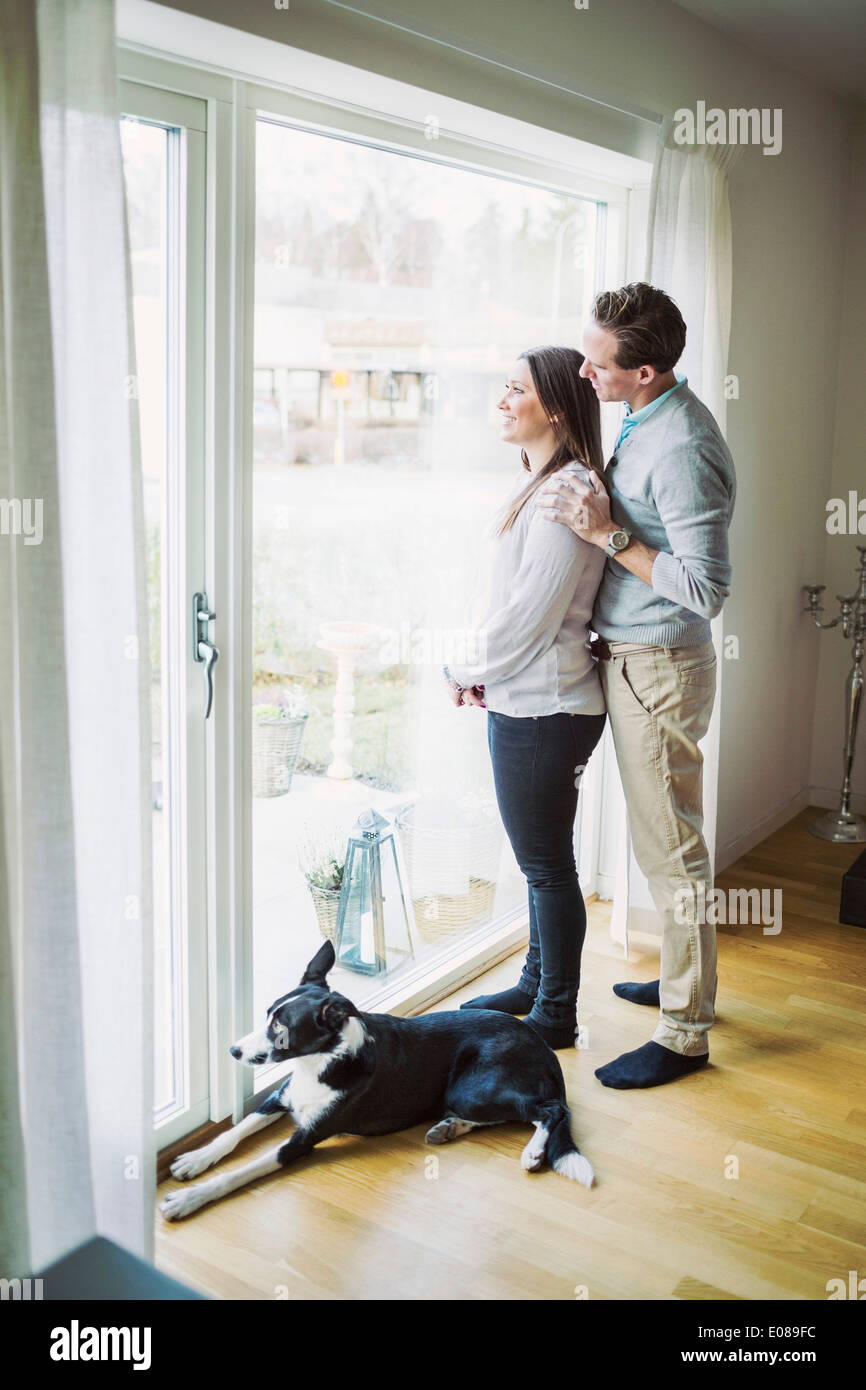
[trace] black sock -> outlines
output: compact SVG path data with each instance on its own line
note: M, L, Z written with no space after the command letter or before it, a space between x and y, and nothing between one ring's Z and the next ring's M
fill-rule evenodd
M595 1074L606 1086L619 1089L644 1088L667 1083L699 1069L708 1064L708 1053L695 1056L686 1056L664 1047L651 1040L636 1050L623 1054L615 1060L596 1070Z
M659 1007L661 998L659 994L660 980L644 983L622 983L613 985L613 992L620 997L634 1003Z
M518 986L497 993L480 996L464 1003L459 1007L463 1010L474 1009L486 1009L516 1015L524 1015L529 1013L533 1006L534 997Z
M525 1017L524 1022L534 1031L554 1050L572 1047L576 1046L577 1023L574 1021L567 1025L562 1025L555 1027L545 1024L531 1017Z

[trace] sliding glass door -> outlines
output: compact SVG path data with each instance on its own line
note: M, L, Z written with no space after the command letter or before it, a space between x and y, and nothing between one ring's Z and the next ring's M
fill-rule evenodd
M391 145L392 124L365 113L347 134L342 112L223 76L127 52L121 102L135 331L145 513L152 692L155 946L155 1125L163 1149L209 1120L237 1119L272 1077L237 1067L228 1049L300 975L325 940L337 953L331 983L363 1007L418 1010L518 947L526 931L526 892L495 807L483 710L454 708L443 691L442 664L471 661L477 650L496 512L523 479L518 453L500 442L496 405L516 354L544 342L577 343L594 289L612 270L611 249L622 234L622 205L551 167L550 187L539 183L543 165L456 139L411 150ZM595 782L579 839L595 845L603 821Z

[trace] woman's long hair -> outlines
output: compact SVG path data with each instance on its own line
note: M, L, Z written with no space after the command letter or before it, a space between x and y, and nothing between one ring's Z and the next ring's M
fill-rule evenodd
M603 469L599 402L589 380L578 375L585 358L583 354L572 347L542 346L520 353L518 359L528 363L534 387L554 433L555 449L549 460L511 502L497 533L500 537L511 528L524 505L539 487L568 462L577 461L601 476ZM525 471L531 471L525 451L520 451Z

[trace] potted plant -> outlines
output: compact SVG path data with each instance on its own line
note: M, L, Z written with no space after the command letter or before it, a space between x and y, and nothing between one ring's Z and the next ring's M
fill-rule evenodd
M323 937L336 945L336 931L345 859L346 836L336 831L314 834L308 832L299 848L298 859L312 898L320 931Z
M252 766L252 794L256 797L272 797L286 794L290 789L292 777L296 766L305 727L311 711L305 693L299 687L279 690L274 699L260 698L253 703Z

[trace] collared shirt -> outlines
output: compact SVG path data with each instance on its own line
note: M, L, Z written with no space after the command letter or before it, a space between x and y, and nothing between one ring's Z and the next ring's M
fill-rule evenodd
M622 422L619 436L615 447L615 451L634 428L649 416L675 391L682 385L687 383L687 377L675 371L676 385L637 411L632 411L626 403L626 413Z

